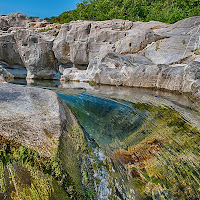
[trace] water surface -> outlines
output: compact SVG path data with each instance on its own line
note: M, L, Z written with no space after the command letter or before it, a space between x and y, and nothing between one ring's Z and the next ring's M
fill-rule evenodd
M86 83L64 83L38 83L28 83L29 85L47 88L56 91L62 100L68 105L79 121L85 132L88 142L88 150L90 153L90 159L91 167L88 172L92 174L96 193L99 199L191 199L200 199L200 169L199 165L200 153L200 134L199 130L200 126L200 119L199 104L193 101L186 96L165 92L142 89L104 86L97 86L93 87Z

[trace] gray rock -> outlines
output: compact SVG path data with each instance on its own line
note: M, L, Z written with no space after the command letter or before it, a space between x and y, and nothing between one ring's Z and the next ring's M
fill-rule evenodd
M99 53L104 53L112 50L122 54L127 53L134 53L144 48L147 44L152 42L158 40L160 36L155 35L153 31L148 29L150 29L169 26L165 24L160 22L150 22L146 23L138 22L131 22L126 20L114 19L116 20L100 21L95 22L89 21L80 21L72 22L63 25L59 33L54 42L53 49L56 57L61 64L66 64L72 62L76 67L82 65L88 65L89 61L99 55ZM132 46L130 50L130 42Z
M86 71L77 69L75 68L68 68L63 71L63 75L61 77L61 81L71 81L69 80L78 81L86 81Z
M193 55L194 56L195 45L200 36L196 35L192 37L188 35L181 35L179 36L174 36L166 39L160 40L155 43L154 43L146 49L144 55L155 63L158 64L169 64L178 63L189 62Z
M19 53L25 66L27 70L27 78L40 79L53 79L53 77L57 74L58 70L57 62L54 55L52 49L54 37L47 37L41 33L37 33L32 30L26 29L17 29L14 33L14 37L16 41Z
M160 39L161 39L161 37L157 35L151 30L150 29L146 30L140 29L142 30L134 30L131 32L129 32L128 36L127 36L124 38L115 43L115 52L119 53L120 54L131 54L136 53L144 49L147 45Z
M141 64L146 65L153 65L154 63L150 60L144 56L137 54L127 54L123 56L128 59L133 63Z
M51 91L42 89L16 85L4 84L0 86L0 137L4 139L9 143L27 147L31 150L35 150L41 155L37 157L37 162L40 163L45 160L51 160L53 164L60 161L60 165L55 168L65 172L70 176L70 182L72 182L78 193L83 189L81 169L86 158L87 154L87 145L84 134L77 121L69 109L55 93ZM49 183L49 188L54 187ZM32 194L30 196L34 198Z
M150 88L158 88L188 93L192 93L195 97L199 98L200 86L199 88L200 72L200 62L193 62L189 64L177 64L173 65L149 64L134 63L129 60L131 59L126 56L122 56L115 53L109 53L101 57L97 57L91 61L86 73L85 80L89 81L93 81L97 83L103 84L114 85L119 85L139 87Z
M13 33L3 33L1 34L0 35L0 60L7 62L10 65L19 65L24 66L23 62L18 51L18 48L15 40L14 35Z
M91 23L86 21L78 21L76 22L71 22L68 24L64 24L61 29L55 41L54 42L53 51L54 49L55 56L61 64L67 64L71 62L75 64L88 64L88 58L87 51L88 53L87 46L87 42L90 31Z
M12 81L14 78L14 76L6 70L2 64L0 64L0 83L4 83L10 81Z
M80 128L75 118L72 114L68 108L59 98L54 92L47 90L36 88L21 86L7 84L5 85L0 85L0 135L9 140L14 141L24 146L30 147L36 150L41 154L49 157L56 153L58 149L59 141L62 137L69 136L74 128L80 129ZM79 132L83 135L77 135L75 136L83 141L84 135L82 131ZM76 138L71 141L75 142Z
M156 32L158 34L167 36L184 35L191 35L197 33L195 32L199 32L198 28L200 24L200 16L195 16L187 18L186 18L175 23L165 28L157 29Z
M199 36L200 32L200 16L192 17L179 21L172 25L154 21L146 22L133 22L126 20L115 19L106 21L73 21L64 25L50 23L39 19L26 19L25 15L16 13L6 16L0 16L0 61L6 62L5 69L16 77L31 79L60 79L64 81L72 80L81 81L93 81L98 83L116 85L123 85L141 87L153 87L171 90L177 90L181 92L192 92L198 96L199 89L199 79L194 79L194 74L197 73L199 59L197 50L200 46Z
M19 13L13 13L9 15L0 15L0 30L6 31L11 27L26 27L26 21L25 21L27 18L25 14Z

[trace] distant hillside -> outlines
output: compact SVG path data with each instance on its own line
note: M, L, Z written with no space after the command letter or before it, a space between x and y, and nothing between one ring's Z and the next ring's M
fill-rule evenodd
M65 23L69 22L73 20L89 20L100 21L114 19L124 19L134 21L147 21L154 20L169 23L173 23L177 21L188 17L200 15L200 0L85 0L81 2L83 3L78 3L76 10L68 11L63 13L57 17L45 18L47 20L51 22Z

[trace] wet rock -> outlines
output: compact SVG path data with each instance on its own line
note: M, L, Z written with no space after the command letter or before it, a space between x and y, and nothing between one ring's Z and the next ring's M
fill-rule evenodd
M74 199L79 199L82 194L82 178L81 171L82 163L87 155L85 136L77 121L69 109L55 93L51 91L42 89L8 84L2 84L0 87L0 147L2 154L0 161L1 175L1 180L6 182L2 185L6 190L1 190L0 195L10 196L12 191L12 196L16 196L22 198L24 195L24 191L32 191L25 194L31 199L37 197L39 198L45 196L54 196L58 199L65 199L73 195ZM20 169L27 170L31 173L30 184L23 185L25 178L19 179L20 177L13 176L14 171L18 174L19 170L17 166L18 164ZM73 190L70 194L66 192L66 188L70 186ZM13 190L9 193L10 184L14 184ZM32 187L33 183L37 189L36 195ZM6 179L11 176L9 183ZM10 176L5 173L7 169ZM7 156L7 161L3 158ZM14 187L16 183L19 187Z

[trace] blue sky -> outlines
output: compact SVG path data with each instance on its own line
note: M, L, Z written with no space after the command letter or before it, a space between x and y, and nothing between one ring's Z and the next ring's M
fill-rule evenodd
M9 14L14 12L18 12L26 14L28 17L31 16L37 16L41 18L49 17L53 16L57 16L63 12L69 10L75 9L77 3L81 2L81 0L0 0L0 15L3 14Z

